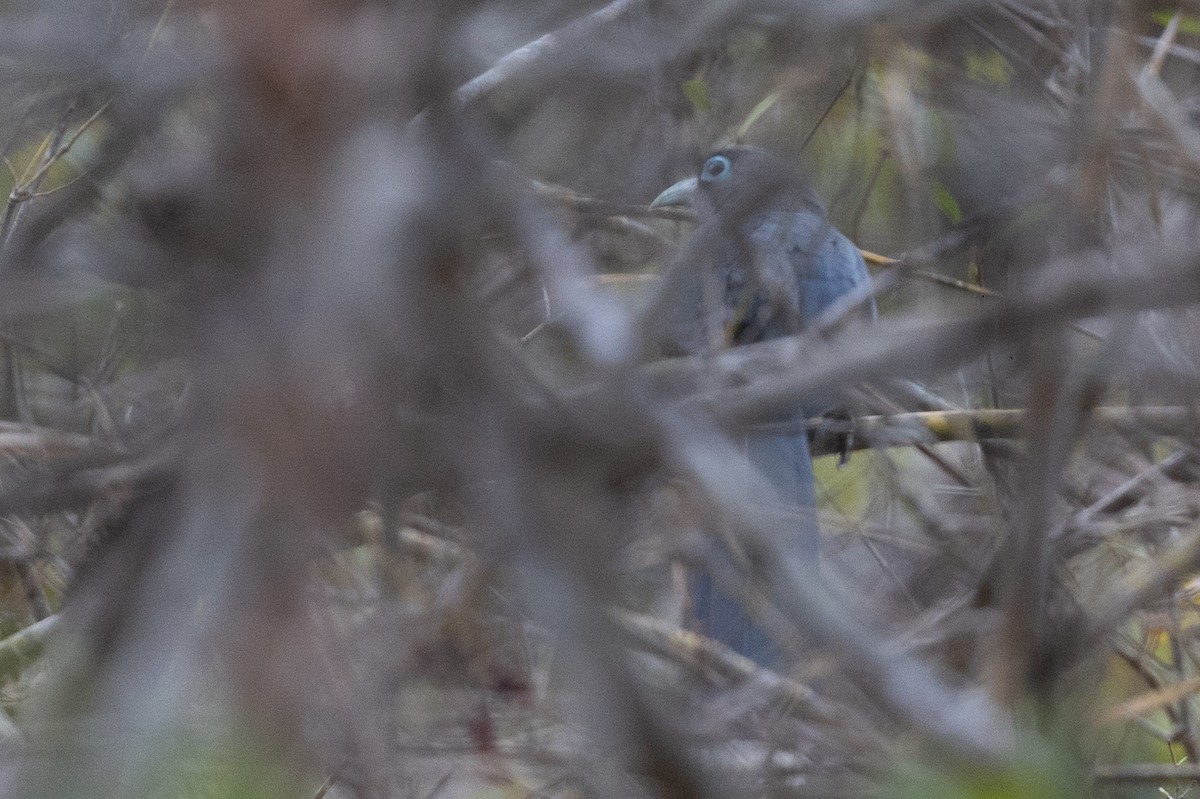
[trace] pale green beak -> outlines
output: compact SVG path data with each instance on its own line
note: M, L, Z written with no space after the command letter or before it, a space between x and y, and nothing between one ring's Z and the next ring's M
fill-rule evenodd
M697 177L690 177L674 184L658 195L652 202L649 207L654 208L673 206L695 207L695 197L698 187Z

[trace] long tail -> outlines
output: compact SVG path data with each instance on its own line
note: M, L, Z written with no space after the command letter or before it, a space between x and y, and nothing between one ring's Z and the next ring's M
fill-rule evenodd
M796 557L815 565L819 552L820 531L816 520L813 469L806 434L753 433L746 437L745 446L750 462L774 488L780 502L779 513L793 533L782 544L790 550L784 556ZM701 572L693 575L690 590L694 614L701 632L763 665L770 665L779 659L779 650L776 644L736 600L717 586L709 575Z

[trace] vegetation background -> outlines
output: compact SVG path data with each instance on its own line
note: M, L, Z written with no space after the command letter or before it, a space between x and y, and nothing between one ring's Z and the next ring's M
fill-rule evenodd
M1200 355L1200 5L1106 0L524 0L8 0L0 3L0 187L8 192L0 232L0 793L16 797L597 797L1184 797L1200 779L1198 359ZM650 344L662 272L691 263L688 213L645 206L717 146L739 142L766 147L805 166L840 229L871 254L882 317L869 327L836 317L799 336L700 357L659 360ZM855 451L847 466L819 458L824 578L806 579L777 554L779 537L730 435L830 386L847 393ZM689 632L682 574L706 567L748 603L789 654L776 673ZM813 424L817 453L833 453L830 420ZM729 544L747 556L721 571Z

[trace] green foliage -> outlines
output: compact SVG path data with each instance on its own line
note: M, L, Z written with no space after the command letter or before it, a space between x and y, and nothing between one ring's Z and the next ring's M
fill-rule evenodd
M933 186L934 201L938 208L952 224L957 225L962 221L962 212L957 201L946 186L936 182Z
M967 53L964 58L967 76L972 81L988 83L1001 87L1010 85L1014 73L1014 69L1009 61L999 52L995 50Z
M27 627L19 632L0 640L0 678L11 679L17 677L21 670L40 657L43 651L46 638L57 625L58 616L52 616Z
M1008 762L989 767L976 764L969 766L913 760L901 766L883 795L895 799L1027 799L1070 799L1083 796L1088 782L1078 765L1059 746L1028 730L1018 731L1017 754Z
M303 779L251 735L226 730L217 737L183 734L164 749L163 755L143 778L147 788L145 795L154 799L224 799L231 796L240 799L283 799L298 796L313 796L316 792L316 784L304 785L316 781Z
M1153 21L1164 26L1168 24L1172 18L1177 14L1179 15L1178 32L1182 34L1193 35L1200 34L1200 17L1189 14L1184 14L1176 8L1168 10L1163 10L1152 12L1150 16Z
M833 507L846 518L861 519L868 509L871 498L871 486L874 475L875 453L869 451L855 452L845 466L838 467L838 456L832 455L814 459L814 473L818 488L818 495L821 501Z
M683 93L697 112L709 112L712 107L712 102L707 84L702 76L696 76L682 84L681 88Z

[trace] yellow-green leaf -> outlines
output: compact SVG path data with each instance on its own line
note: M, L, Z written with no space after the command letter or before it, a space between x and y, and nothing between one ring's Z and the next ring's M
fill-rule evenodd
M1006 86L1010 84L1014 73L1014 69L1006 57L998 51L991 50L983 52L968 53L965 58L965 63L969 79L978 82L990 83L1000 86Z
M697 111L709 111L711 108L711 99L706 82L702 77L698 76L687 81L682 84L682 90L685 96Z
M958 225L962 220L962 214L961 209L955 198L945 186L941 184L933 185L934 200L937 206L953 225Z
M779 100L780 93L777 91L769 94L755 106L739 127L737 133L738 142L742 140L754 124Z

